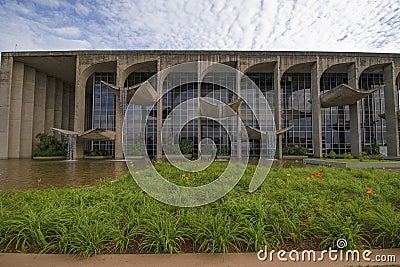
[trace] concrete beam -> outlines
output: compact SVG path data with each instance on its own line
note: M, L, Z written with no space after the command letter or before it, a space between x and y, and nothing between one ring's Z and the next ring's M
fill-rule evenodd
M46 100L45 121L45 129L44 129L46 134L52 134L51 128L55 127L54 126L55 105L55 97L56 83L56 79L53 77L47 77L46 94Z
M396 85L396 77L394 73L394 67L393 63L392 63L384 67L383 77L384 79L384 94L385 104L386 126L386 134L387 148L388 156L399 157L399 144L398 121L397 115L398 107L398 103Z
M74 128L74 121L75 99L75 87L71 86L69 89L69 115L68 130L73 130Z
M320 80L321 74L319 66L319 57L317 61L312 67L311 70L311 89L312 111L312 131L313 147L313 151L314 157L318 158L322 157L322 131L321 120L320 97Z
M360 104L360 100L355 103L349 106L350 120L350 135L351 153L353 157L357 157L362 150L361 139L361 125ZM350 87L357 89L359 88L358 83L360 73L359 72L358 67L355 62L348 66L348 83Z
M35 82L36 70L29 67L24 67L24 77L22 97L21 131L20 142L20 158L32 158L32 136L33 128L34 106L34 100Z
M44 133L45 125L46 102L47 75L41 72L36 72L35 79L34 102L34 109L33 126L33 130L32 135L33 143L32 148L34 148L38 141L35 136L40 133Z
M0 124L0 159L8 159L8 150L9 142L8 144L9 125L10 103L10 96L12 80L13 66L13 57L6 54L2 53L1 67L0 72Z
M12 79L10 99L10 115L9 119L8 152L8 158L19 158L20 154L20 147L21 125L22 101L22 97L24 77L24 64L20 62L14 62L13 67Z

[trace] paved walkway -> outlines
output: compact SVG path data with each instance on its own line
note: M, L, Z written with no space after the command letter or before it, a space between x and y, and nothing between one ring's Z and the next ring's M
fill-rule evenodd
M313 267L324 266L400 266L400 249L387 249L385 250L374 250L370 257L371 259L378 255L394 255L397 261L390 263L364 262L366 261L354 262L349 262L329 261L327 256L323 262L282 262L277 259L276 253L272 262L268 261L258 261L256 253L220 254L211 255L205 254L161 254L153 255L149 254L145 255L143 254L139 255L127 254L118 255L114 254L110 255L99 255L85 259L78 258L70 255L46 254L39 255L35 254L24 254L4 253L0 254L0 267L15 267L22 266L29 267L33 266L48 267L83 266L84 267L104 267L108 266L117 267L137 266L144 267L185 267L190 266L203 267L235 267L282 266L288 267L295 266Z

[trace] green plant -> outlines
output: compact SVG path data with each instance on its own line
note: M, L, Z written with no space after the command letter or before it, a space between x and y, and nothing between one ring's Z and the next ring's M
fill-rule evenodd
M376 155L376 158L379 162L380 161L384 160L384 155L380 153Z
M143 144L140 142L142 141L139 134L135 133L137 134L134 134L134 138L133 140L134 142L132 146L132 150L131 151L133 156L142 156L144 155L144 151Z
M328 155L329 158L334 159L336 158L336 154L332 149Z
M288 145L283 148L283 154L288 155L298 155L302 156L307 155L308 151L306 147L301 147L303 146L298 147L293 145Z
M343 154L344 159L353 159L353 157L351 153L349 152L347 152Z
M111 152L107 150L93 150L91 151L86 151L83 153L87 156L111 156Z
M359 158L358 156L359 161L362 161L360 162L371 159L369 157L368 155L367 157L367 152L363 151L359 153Z
M180 149L183 155L184 154L192 154L193 150L193 141L190 139L182 139L179 144Z
M54 135L49 135L44 133L40 133L36 135L36 137L40 141L36 144L36 148L33 151L33 156L65 156L67 151L66 150L67 144L64 142L59 141Z
M229 151L228 146L222 145L223 146L218 146L217 151L217 156L228 156L230 155Z

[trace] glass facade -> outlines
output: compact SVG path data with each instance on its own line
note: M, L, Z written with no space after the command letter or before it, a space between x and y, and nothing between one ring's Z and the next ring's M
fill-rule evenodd
M154 158L156 155L157 133L156 110L155 108L154 111L149 114L151 115L147 121L146 130L146 142L147 152L150 157ZM125 81L124 86L127 87L135 85L144 82L157 73L153 72L134 72L129 75Z
M350 142L350 123L349 106L336 106L338 107L322 108L321 111L322 137L322 151L325 155L330 153L330 151L334 151L339 156L351 151ZM347 73L324 73L320 80L320 89L322 94L342 84L348 84L348 78Z
M274 73L246 73L247 77L259 88L265 97L266 97L271 110L274 112ZM245 102L241 106L241 116L246 126L251 126L257 128L259 127L258 124L249 107ZM250 157L259 157L260 153L260 140L256 139L249 139L250 151ZM243 78L241 84L241 88L242 92L249 88L253 88L248 79Z
M368 153L375 153L379 152L379 146L386 145L386 120L378 116L385 113L384 92L385 90L381 89L366 97L361 100L361 119L362 141L362 150ZM383 85L383 73L363 73L360 78L360 89L367 90L375 88Z
M168 92L163 95L162 101L163 109L163 122L164 124L171 110L176 109L171 117L169 123L175 129L168 131L170 133L175 132L180 134L176 136L167 136L163 142L178 144L184 139L190 139L193 143L193 155L197 155L198 151L198 119L191 120L184 125L180 132L178 127L184 123L184 115L193 116L197 111L197 106L185 104L182 105L180 110L175 108L182 103L193 98L197 98L198 94L198 88L197 83L192 82L197 79L197 73L193 72L173 72L167 76L163 83L163 92Z
M93 95L92 128L99 128L108 130L115 131L115 96L105 85L101 84L101 80L115 85L116 81L116 74L112 72L108 72L104 73L95 73L93 76ZM114 141L91 141L92 150L103 150L108 151L112 155L114 155Z
M311 73L285 73L282 78L281 81L282 128L285 128L293 125L293 129L287 132L282 135L283 149L287 146L306 147L310 155L312 152L312 129L311 106L310 100L311 98Z

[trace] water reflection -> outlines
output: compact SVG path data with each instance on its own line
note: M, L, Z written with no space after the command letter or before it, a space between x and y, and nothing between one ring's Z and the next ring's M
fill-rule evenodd
M69 187L74 186L89 185L100 179L105 178L112 179L128 172L128 170L124 161L90 161L86 160L82 161L50 161L28 160L19 160L0 160L0 190L3 191L13 189L19 190L34 189L42 189L54 187Z
M124 161L103 160L97 161L84 160L76 161L43 161L26 159L22 160L14 159L16 160L0 160L0 191L4 191L14 189L18 190L39 189L44 189L54 187L75 187L85 185L90 185L101 179L112 179L128 172L128 169ZM299 167L304 166L301 160L276 160L272 165L276 167L289 167L294 166Z

